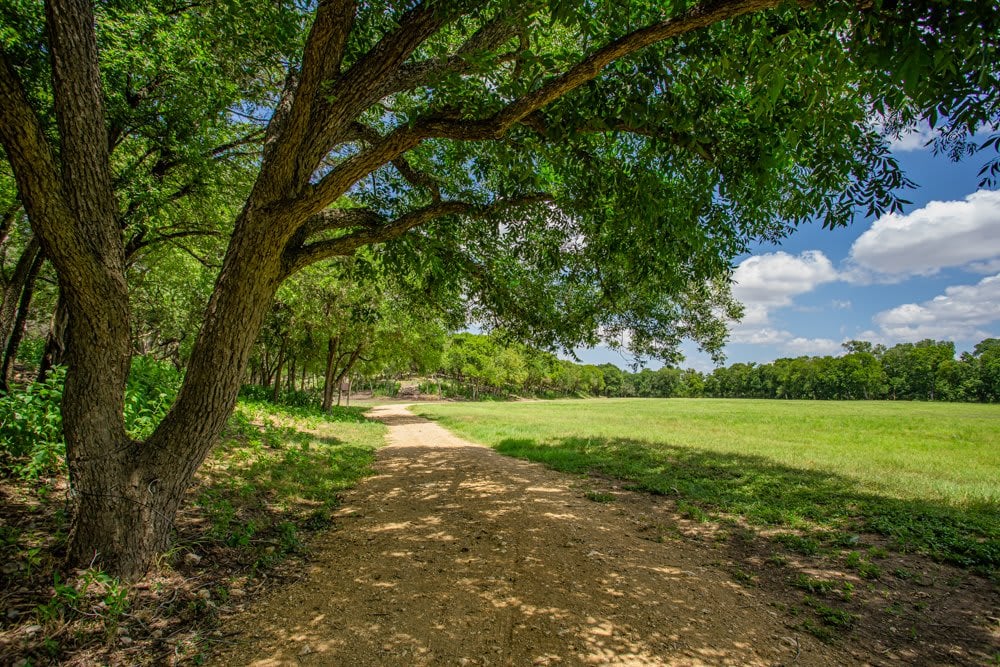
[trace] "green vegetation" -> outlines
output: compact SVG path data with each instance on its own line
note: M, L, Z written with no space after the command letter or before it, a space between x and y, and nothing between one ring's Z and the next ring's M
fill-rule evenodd
M857 340L846 343L844 356L804 357L777 360L769 364L739 363L716 369L710 373L667 367L630 373L610 364L594 365L574 363L530 347L480 335L458 334L446 338L435 373L440 380L424 384L424 392L477 400L485 397L534 396L549 398L572 396L641 397L701 397L854 400L871 399L1000 402L1000 339L985 339L956 359L954 342L927 340L888 347ZM434 359L434 354L424 354L425 359Z
M134 587L98 568L66 569L58 555L65 551L66 529L63 493L66 482L65 466L54 465L2 479L4 503L0 503L0 562L18 564L0 573L0 587L10 592L7 602L25 610L14 620L8 618L8 631L25 642L18 652L35 664L69 661L90 664L115 664L109 656L121 647L121 635L134 647L144 646L150 661L158 664L178 656L196 658L201 649L199 637L207 635L217 622L220 606L278 573L288 558L305 555L309 534L331 525L340 494L370 472L375 450L383 444L385 426L362 417L360 408L335 408L329 413L307 406L279 406L246 398L239 403L224 434L195 479L188 502L178 516L173 548L161 559L154 585ZM140 364L133 367L135 392L141 392L142 379L170 372L167 367L154 371ZM175 644L163 645L153 632L177 638ZM141 421L145 412L139 409L134 420ZM49 383L57 389L59 373Z
M891 537L895 549L920 551L956 564L993 569L1000 567L1000 475L996 445L1000 440L1000 411L994 406L961 404L860 403L677 399L668 401L630 400L553 401L541 403L421 405L419 412L472 439L489 445L506 454L539 461L561 470L584 474L594 472L626 480L633 488L669 496L698 511L739 515L756 524L796 529L774 537L791 549L807 554L830 548L849 548L858 543L856 533L867 531ZM879 567L857 554L852 565L863 577L878 578Z

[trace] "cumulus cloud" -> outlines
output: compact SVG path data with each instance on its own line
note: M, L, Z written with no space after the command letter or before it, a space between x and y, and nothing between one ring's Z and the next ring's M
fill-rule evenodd
M809 250L795 256L782 251L747 258L736 269L733 276L733 295L747 306L748 311L753 307L768 309L790 305L794 296L812 291L817 286L837 279L838 275L832 263L820 250Z
M783 355L794 357L806 355L811 356L838 355L843 353L841 343L832 339L822 338L807 338L798 336L786 330L765 327L756 329L738 328L733 331L730 342L743 344L776 346Z
M794 297L812 291L819 285L838 279L838 274L832 263L820 250L810 250L795 256L782 251L749 257L734 270L732 294L746 307L743 319L731 327L730 342L757 345L778 345L785 344L796 338L793 334L771 326L771 314L773 310L793 305Z
M866 282L871 273L883 278L898 280L910 275L929 275L947 267L961 267L980 272L994 272L1000 261L1000 191L982 190L967 196L963 201L934 201L906 215L888 214L879 219L855 241L850 250L849 261L852 266L843 276L853 282Z
M791 356L822 356L831 355L838 356L844 351L840 342L824 338L813 338L795 337L784 342L781 347L784 352Z
M735 343L765 345L772 345L785 342L793 336L789 332L768 327L757 328L741 327L737 327L732 330L730 338L730 342Z
M873 319L886 339L898 341L915 341L927 338L967 341L988 337L992 334L983 328L1000 320L1000 273L983 279L975 285L959 285L946 288L944 293L920 304L908 303L878 313Z

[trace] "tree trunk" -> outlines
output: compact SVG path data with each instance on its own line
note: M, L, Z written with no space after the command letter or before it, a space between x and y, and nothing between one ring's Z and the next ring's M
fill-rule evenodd
M337 375L335 382L338 394L337 401L337 405L341 406L342 386L342 382L357 361L363 349L363 344L359 344L351 353L346 363Z
M33 294L34 285L41 267L45 260L44 255L38 251L29 271L20 299L20 303L16 313L14 325L7 343L0 373L0 391L8 392L14 364L20 344L23 338L27 319Z
M42 255L40 241L33 235L26 245L17 261L9 283L4 287L0 309L0 349L6 349L14 331L17 318L18 304L23 301L23 292L28 288L30 297L30 290L29 283L33 281L33 276L37 276L36 260Z
M339 350L339 338L330 337L328 341L327 359L324 374L324 381L322 410L329 412L332 406L333 386L336 358Z
M64 364L66 355L69 314L65 300L60 293L51 320L38 370L37 382L44 382L52 368Z
M282 370L285 362L285 356L286 338L283 337L281 343L278 354L278 358L275 373L273 386L272 401L277 404L280 398Z

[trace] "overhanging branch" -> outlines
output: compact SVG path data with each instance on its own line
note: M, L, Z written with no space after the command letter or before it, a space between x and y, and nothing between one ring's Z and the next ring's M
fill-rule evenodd
M436 202L405 214L393 220L389 220L368 209L352 209L359 220L364 219L367 224L340 237L290 247L285 254L286 275L290 275L310 264L333 257L350 255L360 247L398 238L410 230L438 218L455 215L480 218L489 216L508 209L552 201L552 196L540 193L508 200L502 200L484 205L456 201Z

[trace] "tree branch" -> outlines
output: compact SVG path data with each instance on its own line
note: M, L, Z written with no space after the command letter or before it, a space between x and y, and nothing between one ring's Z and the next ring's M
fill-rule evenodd
M345 46L352 27L356 8L356 0L321 0L304 49L301 71L297 72L290 68L282 95L268 126L265 142L269 169L288 178L292 176L295 162L305 140L319 91L323 83L339 70Z
M323 209L342 195L356 182L384 164L390 162L427 139L437 138L464 141L499 140L514 125L530 119L531 114L594 78L610 63L655 43L679 36L737 16L775 7L783 0L709 0L676 17L641 28L615 40L586 57L564 73L553 78L534 91L512 102L492 116L480 119L465 119L452 116L428 116L394 130L365 150L345 160L294 202L282 202L281 206L299 208L303 215L308 216Z
M438 218L454 215L465 215L471 217L486 217L503 210L551 201L551 196L547 194L534 194L514 199L497 201L487 205L479 205L460 201L436 202L410 212L390 221L365 208L368 221L377 220L377 224L370 224L340 237L292 247L285 251L286 275L290 275L310 264L332 257L349 255L362 246L383 242L400 237L409 230Z
M96 254L123 260L123 249L117 223L117 204L112 184L107 133L105 125L104 104L98 59L93 6L89 0L48 0L45 4L47 29L51 54L54 107L60 138L60 160L67 198L79 221L87 226L88 244Z
M84 240L74 223L74 215L65 196L63 184L54 155L48 143L41 123L33 110L16 73L5 54L0 54L0 98L4 101L0 108L0 138L16 179L21 201L35 231L43 242L47 253L58 267L79 266L88 259L76 250L84 247ZM52 243L57 235L72 237L65 243Z
M429 174L414 169L402 154L390 162L408 182L415 186L430 190L433 201L440 201L441 197L440 183ZM382 140L382 136L376 131L361 123L354 123L352 128L360 139L372 145Z

